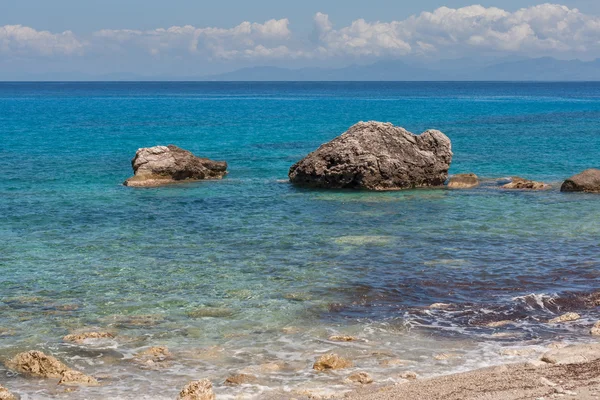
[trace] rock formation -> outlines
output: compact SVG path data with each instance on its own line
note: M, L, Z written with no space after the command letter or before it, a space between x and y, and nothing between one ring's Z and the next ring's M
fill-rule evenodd
M546 190L551 188L551 186L547 184L540 182L533 181L518 177L512 177L511 182L502 186L503 189L529 190Z
M55 358L47 355L39 351L27 351L29 352L20 353L6 363L7 367L18 372L34 377L43 378L60 378L59 384L70 385L98 385L98 381L92 377L70 368Z
M457 174L450 177L448 184L448 188L457 189L466 189L475 187L479 185L479 181L478 176L472 173L467 174Z
M348 380L355 383L359 383L360 384L365 385L373 383L373 379L372 378L368 373L364 372L356 372L348 377Z
M348 368L352 366L352 362L332 353L326 354L318 358L314 364L312 369L319 371L341 369Z
M87 340L110 339L116 337L112 333L106 332L83 332L85 333L70 334L63 337L63 341L68 342L72 342L80 344L84 343Z
M177 182L186 181L221 179L227 174L227 163L222 161L214 161L204 158L200 158L195 156L190 152L173 145L167 146L159 146L138 149L132 162L132 166L134 171L134 176L124 182L124 186L141 187L153 187Z
M589 169L568 179L562 184L561 189L562 192L577 192L600 193L600 169Z
M257 382L257 377L253 375L247 374L242 373L242 374L233 375L228 377L225 381L224 383L227 385L235 386L244 384L253 383Z
M418 136L389 123L371 122L360 122L338 137L322 146L291 167L289 174L290 181L296 185L321 188L345 188L375 190L394 190L424 187L441 186L447 179L452 156L450 139L437 130L429 130Z
M559 323L570 322L575 321L580 319L581 317L580 315L576 313L570 312L557 317L550 320L547 322L552 324Z
M178 400L215 400L215 396L212 387L212 382L207 379L202 379L204 380L190 382L183 388L178 397Z

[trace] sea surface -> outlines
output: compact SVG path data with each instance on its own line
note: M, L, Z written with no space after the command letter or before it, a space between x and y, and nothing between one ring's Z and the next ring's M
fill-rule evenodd
M399 382L407 370L426 377L521 359L508 350L524 348L542 353L550 343L589 341L589 327L599 319L600 251L600 195L559 193L560 182L585 169L600 166L600 83L0 83L0 361L24 350L40 349L101 380L102 386L67 391L53 380L30 379L0 367L0 383L25 399L174 399L187 381L211 378L218 399L260 399L266 396L297 397L302 393L338 393L355 388L343 380L354 371L366 371L380 384ZM290 165L359 121L388 121L417 133L434 127L451 138L454 156L450 174L473 172L485 180L478 189L456 191L437 189L394 192L330 191L295 188L286 181ZM127 188L121 183L132 175L131 160L139 147L174 144L205 157L228 161L230 174L223 180L148 189ZM316 357L331 351L353 360L353 369L321 374L311 369ZM504 191L498 185L513 175L549 182L554 189L542 192ZM61 340L66 334L88 330L112 331L116 338L78 345ZM167 346L173 356L155 364L140 363L135 354L151 346ZM226 377L241 371L257 376L258 381L242 386L225 386ZM582 319L565 325L546 322L565 312L578 312ZM359 340L341 343L329 339L331 335L352 335ZM497 328L487 324L505 319L514 322ZM447 303L448 307L430 309L432 303Z

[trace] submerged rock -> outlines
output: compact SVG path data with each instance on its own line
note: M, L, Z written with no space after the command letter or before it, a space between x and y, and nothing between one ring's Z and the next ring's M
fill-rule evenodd
M589 169L564 181L561 187L561 192L579 192L600 193L600 169Z
M63 373L61 379L58 384L61 385L77 385L94 386L98 386L99 382L94 378L90 376L84 374L78 371L72 370L68 370Z
M329 340L332 341L345 342L349 342L358 340L356 337L344 335L334 335L329 337Z
M134 361L142 366L151 368L156 367L162 367L168 365L167 361L171 358L171 354L166 346L154 346L156 347L151 347L144 350L135 354Z
M358 372L353 374L348 377L348 380L352 382L357 383L364 385L373 383L373 379L372 378L368 373L364 372Z
M338 354L331 353L330 354L326 354L318 358L314 364L312 369L319 371L330 370L343 369L348 368L353 366L352 362L337 355Z
M596 336L600 336L600 321L599 321L594 324L595 325L591 328L590 333L590 334Z
M546 190L551 188L551 186L547 184L530 180L525 179L520 177L512 177L511 182L502 186L503 189L528 190Z
M345 188L375 190L394 190L438 186L443 185L447 178L452 156L450 139L438 130L429 130L418 136L389 123L371 122L359 122L342 135L323 145L290 168L289 177L292 183L305 186L323 188Z
M257 382L257 377L253 375L247 374L242 374L233 375L228 377L224 382L226 385L230 385L235 386L244 384L253 383Z
M61 378L64 372L70 370L67 366L54 357L45 354L39 351L30 351L26 352L20 353L7 362L7 367L18 372L35 377L46 378Z
M571 312L562 315L558 317L552 319L548 321L548 323L553 323L551 324L558 323L570 322L578 320L582 317L580 315L576 313Z
M17 400L17 397L14 395L7 389L1 385L0 386L0 400Z
M115 337L112 333L106 332L85 332L84 333L70 334L63 337L63 341L79 343L79 344L83 343L87 340L104 339L111 339Z
M212 382L207 379L202 379L202 380L190 382L182 389L178 397L178 400L215 400L215 395L212 389Z
M453 175L449 180L448 184L448 188L457 189L466 189L475 187L479 185L479 181L478 176L472 173L467 174L461 174Z
M222 161L214 161L204 158L200 158L195 156L190 152L173 145L159 146L138 149L132 162L132 166L134 171L134 176L124 182L124 186L141 187L151 187L163 185L176 182L213 179L222 179L227 173L227 163Z

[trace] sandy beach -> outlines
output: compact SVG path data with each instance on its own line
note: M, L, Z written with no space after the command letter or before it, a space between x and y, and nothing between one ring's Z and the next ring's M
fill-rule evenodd
M381 388L377 390L363 389L344 398L351 400L509 400L568 398L584 400L600 398L600 345L589 345L571 346L548 352L541 359L523 363L506 365L428 379L418 380L403 384Z

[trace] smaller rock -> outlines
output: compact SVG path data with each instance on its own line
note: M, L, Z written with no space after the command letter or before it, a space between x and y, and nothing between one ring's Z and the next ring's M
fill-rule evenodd
M349 342L358 340L356 337L343 335L334 335L329 337L329 340L332 341L345 342Z
M415 372L409 371L400 375L400 378L410 380L415 380L419 377L418 376Z
M553 324L559 323L562 323L575 321L580 319L581 317L579 314L570 312L562 315L558 317L552 319L547 322Z
M502 186L502 188L506 189L527 190L546 190L551 188L551 186L547 184L540 182L533 181L518 177L513 177L511 182Z
M99 382L94 378L90 376L84 374L78 371L72 370L66 370L63 374L58 384L61 385L77 385L94 386L98 386Z
M401 366L406 364L408 362L407 361L400 359L387 359L380 362L380 365L384 367L388 367Z
M201 307L194 310L188 312L187 315L191 318L226 318L231 316L234 314L233 310L227 308L221 307Z
M190 382L183 388L178 397L178 400L215 400L215 395L212 389L212 382L207 379L202 379L202 380Z
M227 385L231 385L234 386L251 383L255 383L257 381L257 377L253 375L245 374L241 374L233 375L227 378L224 383Z
M373 383L373 379L372 378L368 373L364 372L358 372L349 376L348 379L352 382L358 383L364 385Z
M115 337L112 333L106 332L83 332L85 333L71 334L64 336L62 341L79 343L83 343L87 340L106 339L111 339Z
M451 307L452 306L451 304L443 303L434 303L429 306L430 309L447 309Z
M504 349L500 351L500 354L504 356L513 356L511 357L520 356L528 356L533 354L536 353L536 349L531 349L521 348L519 349Z
M137 357L144 358L150 358L156 361L162 361L170 357L171 357L171 353L166 346L154 346L140 352L136 354Z
M589 169L568 179L562 184L561 188L561 192L577 192L600 193L600 169Z
M453 189L466 189L475 187L479 185L479 181L478 176L472 173L467 174L460 174L454 175L450 178L447 187Z
M352 362L337 355L333 353L329 353L331 354L326 354L318 358L314 364L313 369L318 371L342 369L352 367Z
M0 385L0 400L17 400L17 397L10 392L9 390L4 387Z
M589 344L585 345L574 345L548 351L541 357L541 361L551 364L561 365L576 364L586 362L591 362L600 359L600 344Z
M505 327L503 326L514 324L514 321L508 320L503 320L501 321L497 321L486 324L487 327L496 328L501 327Z
M61 378L65 371L70 370L67 366L55 358L47 355L39 351L27 351L29 352L18 353L14 358L7 362L7 367L16 371L22 373L35 377L48 378Z

